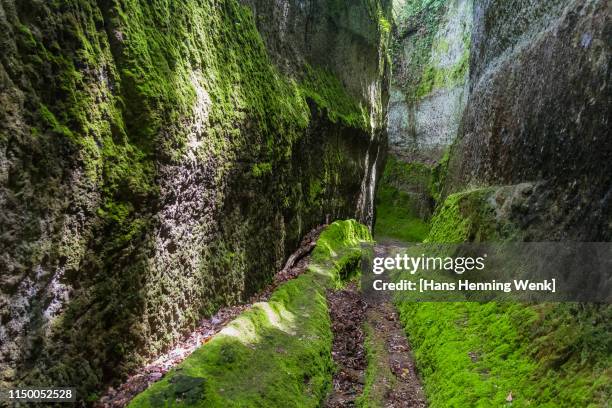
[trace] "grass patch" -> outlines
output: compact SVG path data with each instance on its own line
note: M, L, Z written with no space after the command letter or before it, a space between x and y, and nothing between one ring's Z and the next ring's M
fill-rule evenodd
M371 324L366 322L364 330L366 335L365 346L367 357L367 365L365 381L363 393L356 401L356 406L366 408L384 407L385 398L385 394L391 389L396 382L396 378L391 371L388 362L389 357L383 340L375 335L374 328Z
M429 231L429 225L423 220L416 215L412 196L405 192L400 191L392 187L381 187L378 192L377 205L377 215L374 233L377 239L384 238L391 238L406 242L421 242L427 235Z
M230 406L242 407L263 406L291 406L312 407L320 405L330 387L334 367L331 355L332 334L325 293L326 289L338 285L355 271L361 256L360 242L372 240L367 228L352 220L332 223L321 235L314 251L309 269L305 274L280 286L268 301L256 304L232 322L209 342L197 350L163 379L139 395L131 402L130 407L200 406L205 407Z

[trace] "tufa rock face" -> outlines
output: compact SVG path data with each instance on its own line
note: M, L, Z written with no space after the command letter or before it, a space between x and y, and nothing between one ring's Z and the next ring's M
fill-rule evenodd
M338 78L346 92L363 106L369 107L368 119L370 131L370 140L365 159L367 170L362 179L356 217L368 225L372 224L374 217L374 203L375 187L383 162L382 154L386 141L386 111L388 104L390 67L388 46L391 26L391 0L361 0L349 6L335 0L318 0L307 2L292 0L272 2L265 0L243 0L255 13L257 26L276 65L288 75L300 75L304 70L308 71L311 64L324 67Z
M79 0L59 4L26 0L3 2L0 8L0 28L7 34L0 45L0 384L79 384L79 395L85 398L166 348L204 315L225 304L243 300L265 283L306 231L329 218L354 217L371 222L373 189L378 152L385 136L383 123L386 94L386 3L368 0L353 6L315 1L311 10L301 2L249 2L245 7L234 0L181 2L153 1L125 6L122 2Z
M425 6L416 1L397 5L394 45L393 75L389 108L388 134L390 151L405 161L433 164L441 158L445 150L456 137L467 96L467 86L470 46L472 6L472 0L431 2Z
M470 55L473 0L433 1L427 2L398 0L393 2L394 27L391 44L392 63L393 67L388 108L388 144L390 157L381 180L379 203L384 218L386 206L400 205L408 216L426 219L431 216L441 182L436 164L447 159L449 146L456 138L468 95L468 72ZM382 203L383 197L403 197L401 202Z
M501 1L493 0L467 1L456 0L426 3L416 2L397 2L394 7L398 27L394 35L394 67L389 108L389 150L403 161L411 163L439 163L433 168L432 195L439 202L451 194L478 187L519 185L526 182L533 186L522 213L510 218L525 232L525 239L538 240L612 240L612 139L607 137L610 113L610 43L609 5L604 1Z
M514 184L524 182L536 182L537 186L531 196L530 220L524 227L532 231L531 239L612 240L612 161L612 140L609 136L610 100L610 42L609 5L604 1L545 1L541 2L511 1L477 1L474 12L474 29L470 70L470 95L459 139L451 154L446 191L458 191L469 185Z

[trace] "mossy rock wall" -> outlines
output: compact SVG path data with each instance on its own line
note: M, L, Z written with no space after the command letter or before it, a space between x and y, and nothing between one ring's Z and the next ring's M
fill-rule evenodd
M377 240L381 240L390 238L408 242L421 242L428 233L428 226L426 222L431 216L433 201L430 194L429 188L432 175L432 169L426 165L417 162L413 163L405 163L399 160L393 155L388 155L385 167L379 182L376 200L376 221L374 229L374 233Z
M0 27L6 34L0 43L0 385L78 385L79 398L95 397L103 385L119 379L163 350L221 305L243 300L267 282L306 231L329 218L357 217L367 222L371 212L372 171L384 132L385 72L386 4L367 0L357 5L324 1L319 7L334 13L329 21L347 21L365 30L363 36L354 29L328 30L330 43L346 43L347 54L376 55L359 74L342 70L341 58L326 65L316 56L319 43L310 41L311 52L290 48L287 34L296 28L309 37L318 29L296 18L275 35L258 31L271 16L267 10L239 4L236 0L204 1L112 1L71 0L55 2L4 1L0 7ZM282 64L281 55L292 61L289 67ZM341 80L353 76L353 85Z
M430 216L443 184L449 147L457 136L468 93L468 73L471 41L472 13L472 0L395 0L393 4L394 24L391 39L392 73L388 111L388 160L378 189L377 202L377 235L410 241L421 240L427 233L424 223Z

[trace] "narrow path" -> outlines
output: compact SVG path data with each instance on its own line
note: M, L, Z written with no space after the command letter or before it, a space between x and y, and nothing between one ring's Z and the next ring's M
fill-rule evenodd
M400 407L423 408L427 406L423 389L416 370L410 347L394 306L388 302L382 302L371 307L367 315L366 325L368 333L367 343L369 352L373 355L368 360L375 366L370 368L373 380L368 390L368 400L372 402L371 406L382 406L388 408Z
M326 292L334 337L332 348L332 356L337 366L333 379L333 389L323 405L329 408L361 406L426 408L425 397L411 355L409 345L393 305L388 300L365 300L356 282L349 282L344 289ZM137 372L118 387L109 389L97 403L96 407L122 407L128 404L132 398L160 379L172 368L180 363L196 349L207 342L237 316L250 308L253 303L267 300L275 289L282 283L298 276L305 270L312 250L322 228L318 228L307 235L298 249L288 260L284 268L276 274L272 283L245 304L223 308L214 316L201 322L200 326L170 351ZM378 244L375 250L379 257L393 251L395 244Z
M328 408L353 407L360 404L360 396L364 406L394 408L427 408L425 395L412 356L409 344L395 308L388 299L372 300L370 304L365 301L362 294L355 283L350 283L344 290L328 292L328 301L334 336L332 354L337 367L333 380L333 390L324 405ZM376 256L385 256L393 250L396 242L375 246Z
M326 408L347 407L354 406L356 398L362 394L365 382L365 372L367 363L365 349L365 337L363 327L368 306L355 283L351 281L344 290L329 291L327 297L334 336L332 348L332 356L337 366L333 379L333 389L325 404Z

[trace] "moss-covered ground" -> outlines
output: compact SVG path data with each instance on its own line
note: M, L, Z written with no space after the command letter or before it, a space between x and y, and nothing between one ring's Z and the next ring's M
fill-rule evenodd
M365 344L367 359L367 367L364 388L362 395L357 400L357 406L364 407L383 407L385 394L389 388L392 388L396 380L388 365L385 361L388 357L385 345L375 334L375 328L367 322L364 329L366 336Z
M611 391L612 341L609 334L612 330L612 308L608 305L569 303L520 304L513 302L491 302L487 303L465 302L412 302L404 295L395 302L414 351L414 356L423 381L430 407L604 407L610 401ZM492 189L486 188L458 193L450 196L440 205L431 220L431 229L425 240L429 242L457 243L471 240L497 240L502 239L486 200Z
M288 406L303 407L318 406L324 398L331 385L333 366L331 355L332 334L325 295L326 289L339 285L355 271L361 256L360 242L372 240L367 229L353 220L332 223L321 235L313 252L308 270L301 276L284 284L275 291L267 302L258 303L231 323L215 337L195 352L163 379L135 398L129 407L182 406L283 407Z
M374 228L374 235L379 240L387 238L395 239L406 242L420 242L426 237L429 230L428 223L419 215L419 209L423 204L424 197L427 193L431 172L427 166L417 163L403 163L391 155L387 160L383 174L380 180L375 203L376 207L376 222Z
M508 302L502 303L494 302L483 304L471 302L437 303L419 303L401 302L397 306L413 347L417 363L431 407L480 407L505 406L511 393L513 407L603 407L610 396L610 329L611 308L577 304L544 304L531 306ZM593 322L594 311L600 316Z
M380 203L377 207L377 218L375 232L375 236L379 239L391 238L406 242L417 242L422 241L428 232L428 224L421 219L415 212L412 206L413 197L407 193L398 190L392 187L381 187L377 196Z

